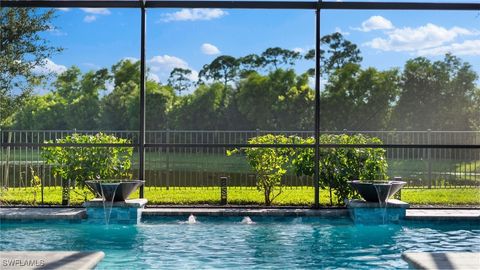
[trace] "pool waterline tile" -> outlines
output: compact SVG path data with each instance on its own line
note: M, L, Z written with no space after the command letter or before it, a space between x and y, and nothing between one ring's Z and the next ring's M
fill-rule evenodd
M162 216L187 216L191 214L202 216L282 216L299 217L303 216L344 217L349 215L348 209L344 208L330 209L291 209L257 208L253 209L243 208L202 208L194 207L190 208L182 207L177 208L173 207L167 208L146 208L142 210L141 217ZM45 222L49 220L56 221L64 220L69 221L84 221L87 217L86 208L59 208L31 207L27 208L15 207L0 207L0 221L4 222L13 221L24 222L37 221L41 221ZM446 221L451 220L480 221L480 209L407 209L405 220L418 221ZM103 219L104 215L103 210L95 217ZM132 219L137 213L129 213Z

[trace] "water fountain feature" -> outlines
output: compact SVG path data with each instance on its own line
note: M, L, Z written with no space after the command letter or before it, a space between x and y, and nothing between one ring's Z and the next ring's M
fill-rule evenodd
M189 224L196 224L197 222L196 218L193 214L189 214L191 215L189 216L187 221L184 223Z
M356 180L348 182L361 196L364 200L353 199L346 201L347 207L349 208L351 217L356 223L379 224L384 224L388 222L397 222L405 217L406 210L409 206L409 204L399 200L389 198L401 189L407 182L397 180L393 181L363 181Z
M85 182L88 188L98 197L83 204L87 210L88 222L98 224L108 224L112 223L117 224L137 224L140 220L141 216L141 212L148 201L145 199L128 199L128 196L138 187L144 183L144 181L138 180L93 180Z
M252 225L256 223L250 218L250 217L246 216L242 219L241 224Z
M376 191L378 200L380 207L382 210L382 224L385 224L386 220L387 210L387 206L389 195L390 194L392 185L387 183L374 183L373 185ZM385 200L381 199L385 198Z
M106 183L100 185L101 195L102 195L104 211L105 219L105 224L108 225L110 219L113 203L115 196L117 190L120 184L118 183ZM110 197L112 198L108 201L109 203L109 208L107 212L107 198L106 194L108 193L112 195L109 195L109 199Z

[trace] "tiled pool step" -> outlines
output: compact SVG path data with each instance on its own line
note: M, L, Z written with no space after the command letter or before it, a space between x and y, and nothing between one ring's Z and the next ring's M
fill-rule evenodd
M428 270L441 269L464 270L480 269L480 253L466 252L458 252L436 253L421 252L419 253L403 253L402 258L410 264L413 268L418 269L424 269Z
M275 216L349 216L348 209L344 208L332 209L319 209L321 210L309 209L253 208L252 209L244 208L204 208L194 207L190 208L182 207L177 208L171 207L167 208L147 208L143 210L142 216L162 216L187 215L192 214L197 215L220 216L238 216L243 215L254 216L258 215ZM64 220L77 221L87 218L86 211L84 208L40 208L0 208L0 220ZM406 215L406 219L413 220L480 220L480 209L408 209Z
M0 260L1 265L0 269L5 270L22 269L20 270L35 269L67 269L84 270L93 269L105 256L104 252L87 252L65 251L0 251Z

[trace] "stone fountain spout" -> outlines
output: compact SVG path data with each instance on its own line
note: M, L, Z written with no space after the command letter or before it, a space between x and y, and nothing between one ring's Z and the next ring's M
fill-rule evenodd
M346 201L351 217L355 223L368 224L384 224L388 222L397 222L401 219L404 219L406 215L406 210L409 206L408 203L393 199L388 199L402 188L407 183L403 181L365 181L355 180L348 182L358 193L364 200L351 199Z
M365 201L369 202L386 203L388 199L400 190L407 182L401 181L369 181L371 182L366 181L354 180L349 182L349 183L360 195Z
M88 188L98 197L83 204L87 209L88 223L101 224L107 224L111 223L116 224L138 224L140 221L141 213L147 202L147 200L142 198L138 199L128 199L128 196L138 187L146 181L138 180L93 180L85 182Z
M132 192L136 190L135 189L146 182L142 180L90 180L85 182L88 188L99 198L103 198L107 201L119 202L120 201L125 201Z

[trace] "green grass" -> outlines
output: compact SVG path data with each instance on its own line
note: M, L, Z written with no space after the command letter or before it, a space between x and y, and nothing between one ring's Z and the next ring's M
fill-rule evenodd
M402 200L408 202L413 205L440 205L444 206L459 205L471 205L480 206L480 189L402 189ZM178 188L172 189L146 187L145 190L145 196L151 205L169 204L178 205L205 204L219 204L220 192L219 188ZM304 187L300 188L288 188L274 201L274 205L301 205L308 206L313 204L314 196L314 190L310 187ZM259 205L263 204L263 200L262 193L253 188L247 188L231 187L228 191L228 198L229 204L250 205L250 204ZM0 192L0 204L8 205L15 204L29 205L33 204L33 188L10 188ZM44 204L53 205L61 203L61 187L44 188ZM71 204L76 205L80 205L84 200L83 191L75 190L71 192ZM329 194L327 190L320 191L320 200L323 205L329 205ZM138 197L138 192L130 196L133 198ZM94 198L89 192L87 199ZM40 193L37 196L37 202L40 202Z
M421 205L446 205L444 206L453 205L473 205L480 206L480 188L469 188L467 189L406 189L401 191L402 199L403 200L412 204Z

